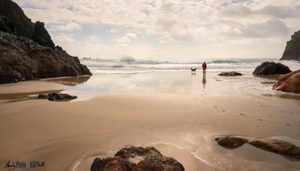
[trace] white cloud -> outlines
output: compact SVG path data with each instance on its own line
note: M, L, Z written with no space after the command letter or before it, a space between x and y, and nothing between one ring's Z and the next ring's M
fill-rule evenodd
M128 46L129 43L133 40L137 38L137 35L133 33L128 33L122 37L119 38L115 40L118 45L121 46Z
M76 23L72 22L68 23L58 24L52 25L50 26L49 31L61 31L68 32L76 30L80 30L82 27L82 26Z
M105 26L109 26L108 34L117 34L121 36L117 38L113 37L110 41L114 42L119 46L129 46L132 41L141 38L135 35L145 35L159 37L158 43L164 43L164 45L178 43L196 43L200 46L207 43L211 46L222 44L222 46L227 47L233 42L237 44L240 42L253 42L253 47L257 46L255 43L256 39L268 43L272 40L273 45L279 46L282 40L286 41L289 37L291 33L299 29L300 23L300 3L293 0L88 0L25 0L16 0L17 3L24 6L24 10L27 15L34 20L40 20L46 22L50 29L66 33L76 30L82 29L82 25L88 26L95 25L99 27Z

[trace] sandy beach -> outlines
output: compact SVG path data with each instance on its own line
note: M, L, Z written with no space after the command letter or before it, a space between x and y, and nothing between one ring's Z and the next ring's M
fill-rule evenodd
M258 138L274 138L288 141L300 147L300 120L299 116L300 106L300 101L293 98L282 98L276 95L260 95L248 88L249 92L242 88L246 83L238 84L233 80L217 77L212 74L207 76L207 83L203 89L202 78L201 74L193 76L188 73L176 73L177 77L172 79L176 84L169 84L170 80L163 79L162 75L171 73L155 73L131 75L123 80L152 80L154 76L162 78L166 86L160 85L155 88L147 88L142 91L137 88L118 91L99 96L94 90L94 96L84 97L84 91L75 93L76 87L72 87L51 81L41 81L23 82L10 86L4 91L13 92L22 89L23 92L30 91L34 88L38 91L47 91L38 89L38 87L43 87L52 91L61 89L79 96L78 100L67 102L52 102L31 98L17 101L3 100L0 106L1 110L0 119L0 160L2 169L7 161L45 161L46 166L40 170L89 170L92 162L95 157L111 156L115 151L126 145L147 146L153 146L159 150L165 155L173 157L183 164L187 171L214 170L300 170L300 162L279 155L261 150L247 145L235 150L225 149L217 145L214 138L223 135L239 135ZM77 86L82 87L103 77L102 84L106 77L102 75L96 76L87 82ZM187 87L184 83L179 85L178 78L186 82L185 74L194 83ZM216 95L212 90L214 89L218 92L224 90L223 94ZM126 76L112 76L111 80ZM232 85L238 85L238 89L233 89ZM236 93L225 93L230 89ZM127 82L128 87L133 87Z
M300 1L286 0L223 0L219 1L199 0L178 0L174 1L154 0L133 1L127 0L90 1L78 0L49 1L27 0L0 0L0 171L159 171L300 171L300 18Z

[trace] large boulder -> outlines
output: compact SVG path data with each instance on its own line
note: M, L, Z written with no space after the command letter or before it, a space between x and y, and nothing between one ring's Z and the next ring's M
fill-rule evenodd
M300 70L299 70L283 75L281 75L278 80L278 82L273 85L273 89L279 91L289 92L300 93Z
M21 8L17 4L10 0L0 0L0 83L8 83L42 78L55 77L68 76L91 75L91 73L87 67L81 64L78 58L71 56L59 46L55 46L49 34L45 28L43 23L38 21L34 23L26 16Z
M178 162L172 158L163 156L159 151L152 147L145 147L147 148L139 147L125 147L116 153L114 157L102 159L98 158L95 159L91 167L91 171L148 171L184 171L184 167Z
M280 140L272 139L258 139L242 137L234 136L221 136L223 137L219 137L215 138L215 141L221 146L228 149L234 149L239 147L245 144L246 143L260 149L278 154L287 157L298 159L300 159L300 148L292 143Z
M285 74L291 72L291 71L288 66L286 66L280 63L270 62L263 62L262 64L257 67L256 68L253 73L256 76L265 76L272 75Z
M281 60L296 60L300 61L300 30L296 32L292 35L291 40L288 41L284 52L282 56Z

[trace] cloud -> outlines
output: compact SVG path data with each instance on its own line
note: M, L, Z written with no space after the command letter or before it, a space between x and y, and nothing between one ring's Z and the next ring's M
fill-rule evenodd
M286 19L284 18L300 18L299 4L298 6L279 6L269 5L260 10L263 14L269 15L274 17Z
M256 40L260 40L270 44L269 40L273 41L277 40L277 46L282 40L286 41L291 33L299 29L300 23L300 3L293 0L88 0L54 0L50 1L46 0L16 0L16 2L22 6L26 14L35 21L37 20L44 21L51 33L62 35L61 33L67 34L79 41L76 31L85 29L90 30L103 30L106 26L108 30L98 35L102 35L101 41L108 46L121 46L129 48L134 41L150 46L154 48L160 44L167 46L173 46L189 44L196 44L201 47L204 44L228 46L231 43L239 44L239 42L253 42L253 47ZM93 36L94 32L90 33L86 32L81 36ZM158 38L157 42L153 43L153 37ZM139 35L144 35L151 40L148 40Z
M115 40L118 45L121 46L128 46L129 43L133 40L137 38L137 35L133 33L128 33L122 37L119 38Z
M82 27L82 26L76 23L72 22L68 23L58 24L55 24L50 26L49 31L61 31L68 32L76 30L80 30Z

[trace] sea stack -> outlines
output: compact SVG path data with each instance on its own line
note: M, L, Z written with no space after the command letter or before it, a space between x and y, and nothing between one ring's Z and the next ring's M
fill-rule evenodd
M38 21L34 23L26 16L21 8L17 4L10 0L0 0L0 75L0 83L9 83L27 80L30 80L42 78L68 76L91 75L91 73L87 67L81 64L78 58L70 55L60 47L55 45L45 27L43 22Z
M281 60L295 60L300 61L300 30L296 32L292 35L291 40L288 41L284 52L282 57Z

